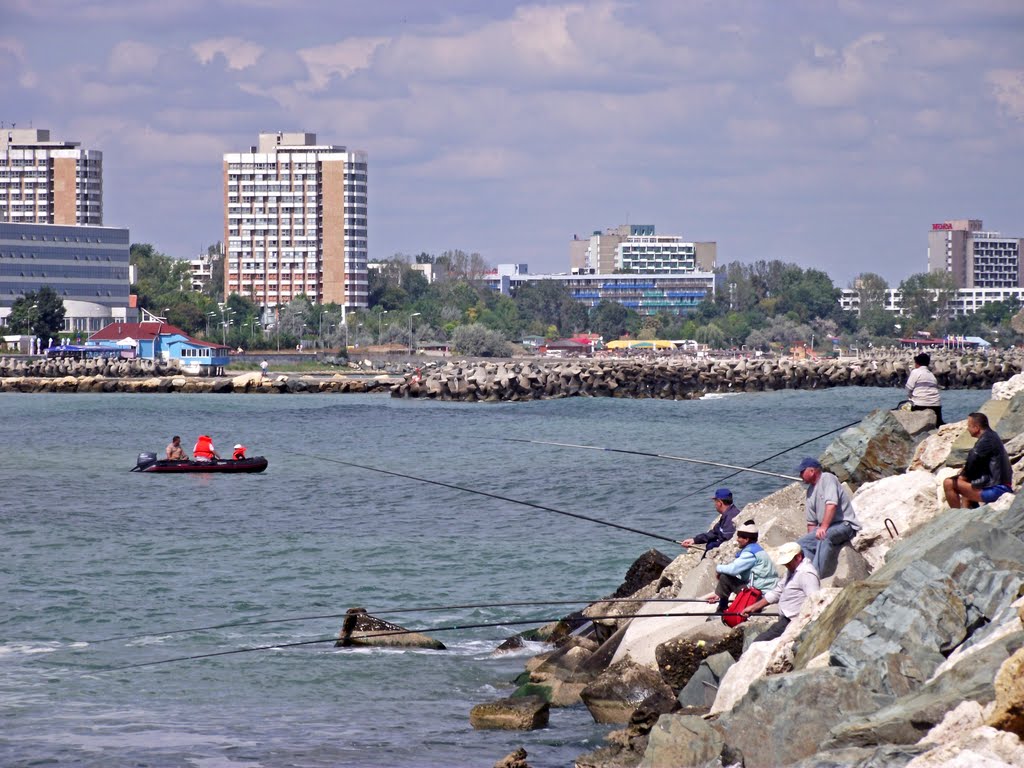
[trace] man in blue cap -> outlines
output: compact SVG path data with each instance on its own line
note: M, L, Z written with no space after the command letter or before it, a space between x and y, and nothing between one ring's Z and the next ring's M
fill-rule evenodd
M807 534L801 537L798 542L822 579L832 576L836 569L840 548L852 539L861 528L849 494L834 474L824 472L819 461L810 456L802 460L798 468L799 477L807 486L805 503Z
M709 530L705 532L679 542L683 547L688 548L701 544L705 545L705 553L717 547L734 536L736 528L734 520L740 510L734 505L732 492L727 488L718 488L712 498L719 516Z

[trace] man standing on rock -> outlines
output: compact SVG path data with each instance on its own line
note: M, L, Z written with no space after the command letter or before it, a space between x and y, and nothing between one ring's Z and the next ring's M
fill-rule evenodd
M990 428L987 416L979 411L968 415L967 426L969 434L976 439L975 445L969 452L963 469L959 475L945 479L943 485L946 500L951 508L961 508L966 500L974 507L979 503L991 503L1005 493L1012 492L1012 470L1008 456L1000 436Z
M786 568L787 574L782 586L769 590L762 599L742 609L742 613L747 616L759 611L769 604L777 603L779 607L779 617L776 623L757 636L753 642L767 641L781 636L792 619L798 616L807 598L820 590L820 579L817 571L809 559L805 559L801 545L797 542L790 542L781 546L778 552L778 563Z
M834 474L823 472L821 463L810 456L801 461L798 472L803 482L807 484L805 504L807 532L798 542L820 576L826 578L834 574L837 565L839 549L853 538L861 527L857 519L849 494Z
M699 544L705 544L705 553L719 546L733 537L736 529L734 520L740 510L733 504L733 494L729 488L720 488L715 491L713 502L719 517L708 531L678 542L682 547L689 548Z

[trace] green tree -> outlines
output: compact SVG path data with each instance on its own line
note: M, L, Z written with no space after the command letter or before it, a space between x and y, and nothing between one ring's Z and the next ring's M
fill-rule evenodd
M48 346L51 339L56 341L63 326L65 311L63 301L53 288L47 285L42 287L37 291L30 291L14 301L7 321L10 328L14 333L30 335L40 338L44 346Z
M598 334L606 341L618 339L628 332L635 332L639 327L639 317L635 311L625 307L620 303L608 300L602 300L592 309L590 327L593 332Z
M943 272L914 273L900 283L899 290L902 295L902 307L913 326L932 329L933 333L943 325L948 309L948 302L956 294L956 285L951 274Z
M470 356L487 357L506 357L511 356L511 345L501 334L477 323L460 326L453 331L451 340L454 348L458 353Z

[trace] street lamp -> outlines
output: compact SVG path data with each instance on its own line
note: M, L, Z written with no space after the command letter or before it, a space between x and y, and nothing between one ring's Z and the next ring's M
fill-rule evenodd
M319 323L318 342L321 349L323 348L323 339L322 335L323 325L323 319L325 315L329 314L329 312L320 312Z
M382 310L378 316L378 337L377 342L379 346L381 344L382 336L382 321L383 315L388 313L388 310Z
M413 352L415 351L415 347L413 339L412 328L412 318L422 315L420 312L415 312L410 314L409 319L409 343L410 351Z
M206 319L206 336L209 340L210 332L210 327L209 325L211 317L215 317L217 313L211 312L209 313L205 313Z
M163 308L163 317L162 319L166 324L168 315L170 308Z
M251 330L250 345L250 349L254 347L254 341L255 327L261 323L258 319L254 319L250 322Z

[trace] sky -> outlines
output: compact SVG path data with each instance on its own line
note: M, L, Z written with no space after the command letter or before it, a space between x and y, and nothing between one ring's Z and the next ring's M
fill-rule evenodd
M490 263L527 263L532 273L567 271L571 238L626 223L655 224L659 233L718 243L718 264L776 259L826 271L841 288L862 272L877 272L892 284L927 269L927 234L934 222L979 217L987 230L1024 238L1024 4L1018 0L874 0L523 2L501 0L0 0L0 123L51 130L51 137L103 151L105 225L130 228L132 242L147 242L168 255L188 259L223 238L223 154L248 151L262 131L316 132L318 141L369 152L369 259L456 249L479 253Z

